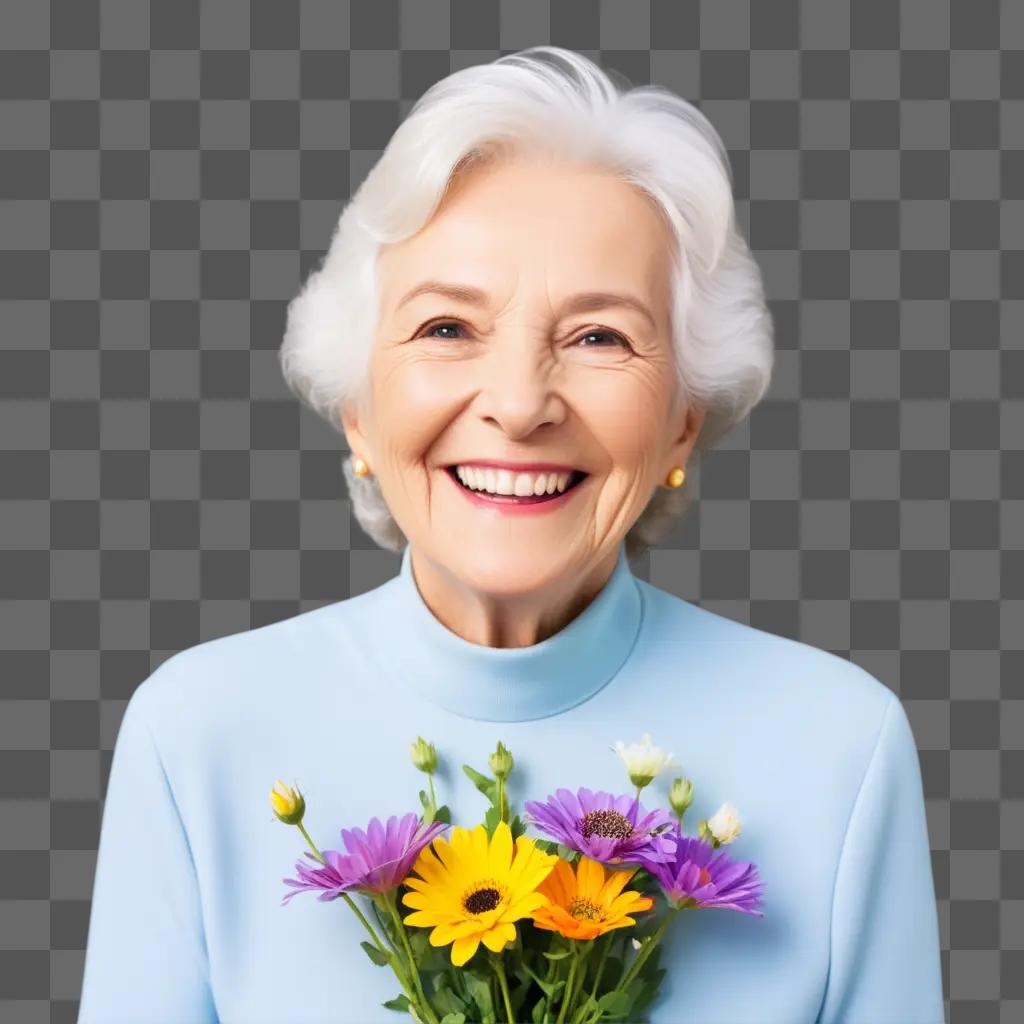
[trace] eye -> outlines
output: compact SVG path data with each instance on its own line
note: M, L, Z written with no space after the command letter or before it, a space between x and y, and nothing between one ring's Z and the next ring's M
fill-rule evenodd
M606 344L581 344L585 339L592 338L602 338L611 339L611 345L629 350L631 350L630 344L620 335L616 332L601 330L593 330L586 332L577 339L577 344L584 348L591 348L610 347Z
M575 344L582 348L618 347L632 352L632 347L624 337L616 332L598 329L586 332L577 339ZM458 336L450 334L442 335L434 333L442 329L449 331L460 331L464 329L460 323L452 320L440 320L423 326L417 333L416 337L425 337L438 338L442 340L461 340ZM584 340L591 338L607 339L602 343L594 344L583 344Z
M440 338L443 340L449 339L454 340L459 340L450 335L437 335L434 332L442 328L447 329L462 330L462 325L452 321L438 321L424 327L422 336Z

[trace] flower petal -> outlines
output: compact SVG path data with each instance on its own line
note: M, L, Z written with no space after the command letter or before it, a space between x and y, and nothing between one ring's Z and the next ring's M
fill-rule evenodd
M480 940L479 935L472 935L466 937L457 939L453 942L451 950L451 960L454 966L462 966L473 956L479 946Z

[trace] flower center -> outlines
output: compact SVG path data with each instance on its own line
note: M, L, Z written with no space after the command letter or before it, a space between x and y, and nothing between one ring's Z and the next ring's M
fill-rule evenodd
M584 837L589 839L592 835L625 839L633 836L633 824L623 815L617 811L609 809L589 811L582 820L581 830Z
M466 911L472 914L480 914L495 908L500 901L501 895L497 888L490 886L485 886L472 891L464 900L463 905Z
M601 918L601 907L588 898L582 897L573 899L569 908L571 915L575 918L589 920L597 920Z

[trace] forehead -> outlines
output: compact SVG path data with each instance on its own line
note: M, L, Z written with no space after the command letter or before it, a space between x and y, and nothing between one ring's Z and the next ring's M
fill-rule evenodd
M631 289L655 304L665 301L671 236L663 215L649 196L604 170L537 159L520 159L468 169L459 175L431 220L411 238L382 248L378 263L384 305L392 308L409 289L425 277L453 279L500 291L536 280L552 293L582 289Z

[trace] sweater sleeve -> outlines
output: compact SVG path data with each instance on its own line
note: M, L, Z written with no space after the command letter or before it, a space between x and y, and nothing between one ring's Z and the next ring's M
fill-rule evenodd
M877 741L852 810L836 874L832 909L830 966L818 1024L945 1024L938 918L918 752L906 712L895 695L884 714Z
M113 752L105 800L90 914L78 1024L205 1024L218 1021L208 980L207 956L198 887L190 847L174 797L137 691L126 707Z

